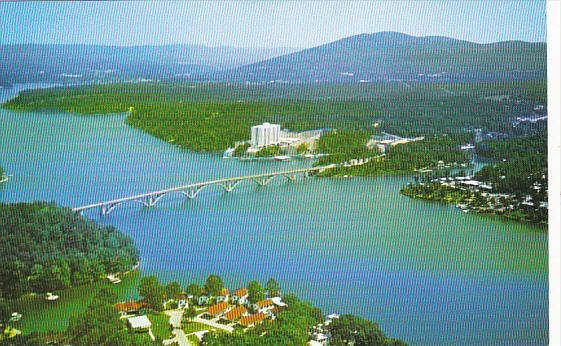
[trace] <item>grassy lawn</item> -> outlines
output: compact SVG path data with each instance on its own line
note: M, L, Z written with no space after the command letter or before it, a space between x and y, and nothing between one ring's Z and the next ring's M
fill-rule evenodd
M169 317L164 314L150 313L147 315L152 324L152 331L155 337L159 340L163 340L168 339L172 335L171 330L169 324Z
M209 330L212 328L203 324L191 322L192 323L184 323L183 325L183 329L186 334L187 334L204 330Z
M187 337L188 341L193 345L197 345L199 344L199 340L195 335L191 335Z

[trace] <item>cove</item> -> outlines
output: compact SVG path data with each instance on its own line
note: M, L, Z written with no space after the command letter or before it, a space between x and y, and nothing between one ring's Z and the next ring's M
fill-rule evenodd
M230 194L217 189L204 190L192 201L177 195L166 196L154 209L134 204L123 205L104 218L92 212L85 215L101 223L113 225L132 237L140 250L142 274L157 274L163 281L176 280L184 285L192 281L202 282L211 272L221 275L230 288L236 288L255 278L265 282L271 275L281 283L283 290L292 292L322 308L324 312L354 313L377 321L387 333L415 345L444 344L547 344L548 296L547 234L545 229L492 216L465 214L448 205L410 199L399 194L399 188L409 180L405 177L297 180L291 183L279 179L264 187L245 182ZM158 140L125 124L123 114L84 116L61 113L16 113L0 109L0 163L11 176L8 183L0 185L0 202L45 200L72 207L210 179L310 166L312 162L306 160L285 162L224 160L219 155L194 153ZM59 305L28 304L21 323L29 328L64 328L66 318L80 309L66 309L60 305L86 300L91 291L78 288L61 297ZM134 283L120 288L123 297L134 295ZM2 101L16 94L18 87L0 91ZM58 323L45 323L46 316L58 316Z

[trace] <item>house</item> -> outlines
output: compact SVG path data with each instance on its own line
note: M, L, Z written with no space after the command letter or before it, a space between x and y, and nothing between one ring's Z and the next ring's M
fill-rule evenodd
M184 291L181 295L179 300L178 301L178 308L180 309L184 309L189 307L187 294Z
M248 312L245 306L238 306L230 310L224 314L224 318L230 321L234 321L238 319L243 316L247 315Z
M225 288L223 288L220 293L220 294L216 299L217 302L227 302L229 298L229 290Z
M267 318L267 315L263 313L260 312L255 314L242 317L239 321L239 324L244 327L249 328L247 327L252 327L260 323Z
M216 317L221 315L228 307L228 303L226 302L221 302L214 305L210 306L208 310L208 314L209 314Z
M200 306L208 304L209 298L208 296L202 295L203 296L199 296L197 300L198 305Z
M148 331L150 329L152 324L146 315L142 315L142 316L131 317L127 319L127 323L130 328L134 331L140 332L144 331Z
M320 333L315 333L313 334L312 335L312 340L317 342L319 344L314 344L317 345L328 345L329 343L330 334Z
M274 304L272 299L268 299L260 301L259 301L254 304L253 303L253 307L254 311L265 313L269 311L274 308L275 305Z
M128 301L124 302L115 304L115 308L118 310L122 317L123 316L134 314L137 314L143 306L143 305L137 302L133 301Z
M246 301L248 297L248 290L245 288L241 288L237 290L236 290L233 295L232 297L232 301L240 305L244 304Z
M281 297L273 297L269 299L274 303L272 304L274 304L279 307L283 308L287 307L287 304L283 302Z

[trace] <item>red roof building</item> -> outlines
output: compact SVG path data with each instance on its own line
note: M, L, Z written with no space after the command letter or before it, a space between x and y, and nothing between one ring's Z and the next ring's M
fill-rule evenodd
M242 317L239 322L239 324L245 327L251 327L260 323L267 318L267 315L263 313L259 313L251 315Z
M135 312L139 310L143 307L143 305L134 301L126 301L128 302L119 303L115 304L115 308L120 312Z
M260 308L264 308L268 307L273 306L273 301L271 299L268 299L257 302L256 305Z
M217 316L221 314L227 309L228 305L228 303L226 302L221 302L219 303L214 305L210 307L209 306L208 313L212 315Z
M248 290L245 288L240 288L234 292L234 296L239 297L247 297L248 295Z
M231 321L237 320L237 319L246 314L247 314L247 309L243 306L239 306L225 313L224 316L227 319Z

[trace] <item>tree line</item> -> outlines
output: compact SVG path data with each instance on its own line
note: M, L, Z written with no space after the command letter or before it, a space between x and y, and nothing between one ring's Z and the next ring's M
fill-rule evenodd
M139 254L131 238L112 227L99 225L66 208L59 208L55 204L42 202L28 203L0 204L0 254L3 264L0 268L0 295L7 298L16 298L23 294L32 292L41 293L89 283L100 279L111 273L127 271L139 261Z

